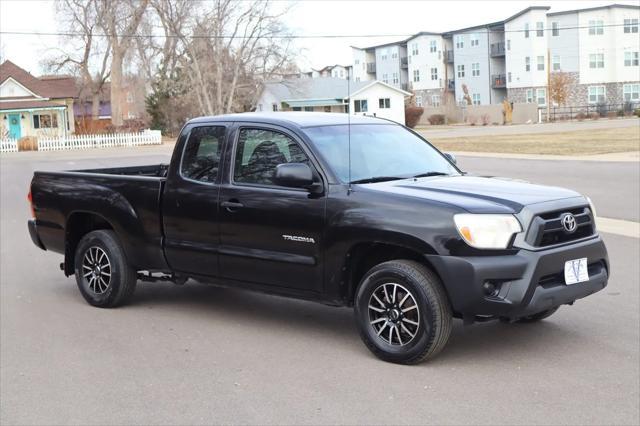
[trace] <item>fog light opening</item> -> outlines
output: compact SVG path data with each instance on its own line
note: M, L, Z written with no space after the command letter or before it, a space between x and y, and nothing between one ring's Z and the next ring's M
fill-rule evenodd
M501 283L493 281L488 280L483 283L483 284L482 288L485 295L485 296L494 298L498 296L500 292Z

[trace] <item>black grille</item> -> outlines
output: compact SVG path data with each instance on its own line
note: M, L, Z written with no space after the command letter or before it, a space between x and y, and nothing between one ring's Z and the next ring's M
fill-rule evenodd
M537 216L533 219L526 238L528 243L536 247L544 247L573 241L588 237L595 233L594 223L592 213L588 206L544 213ZM567 212L574 216L577 226L574 232L568 232L564 227L562 223L562 218Z

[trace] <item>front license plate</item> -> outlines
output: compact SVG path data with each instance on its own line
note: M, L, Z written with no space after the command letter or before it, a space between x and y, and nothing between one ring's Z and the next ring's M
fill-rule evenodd
M587 258L582 258L580 259L566 261L564 271L565 281L567 285L569 285L581 282L588 281L589 279L588 273Z

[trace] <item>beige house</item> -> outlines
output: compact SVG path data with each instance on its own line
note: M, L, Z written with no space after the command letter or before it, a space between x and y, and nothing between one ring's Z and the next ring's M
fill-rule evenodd
M70 76L49 76L35 77L25 70L7 60L0 65L0 138L12 138L19 139L26 136L34 136L61 137L74 132L74 121L73 106L74 100L77 96L76 80Z

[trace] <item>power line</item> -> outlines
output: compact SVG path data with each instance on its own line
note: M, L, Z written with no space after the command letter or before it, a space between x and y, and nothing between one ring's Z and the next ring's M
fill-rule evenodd
M413 37L419 35L419 34L330 34L306 35L287 34L270 36L273 39L329 39L352 38L380 38ZM594 26L573 26L553 28L536 29L490 30L488 32L497 33L533 33L541 31L560 31L574 29L605 28L628 26L631 24L605 24ZM63 36L70 37L86 35L80 32L42 32L20 31L0 31L0 34L7 35L46 36ZM92 34L93 37L117 37L140 38L176 38L181 37L176 35L154 34L137 34L127 35L103 33ZM190 35L185 38L196 39L242 39L251 37L227 35ZM438 35L473 34L475 33L463 32L457 33L454 31L436 34ZM396 43L401 43L405 40L401 40Z

